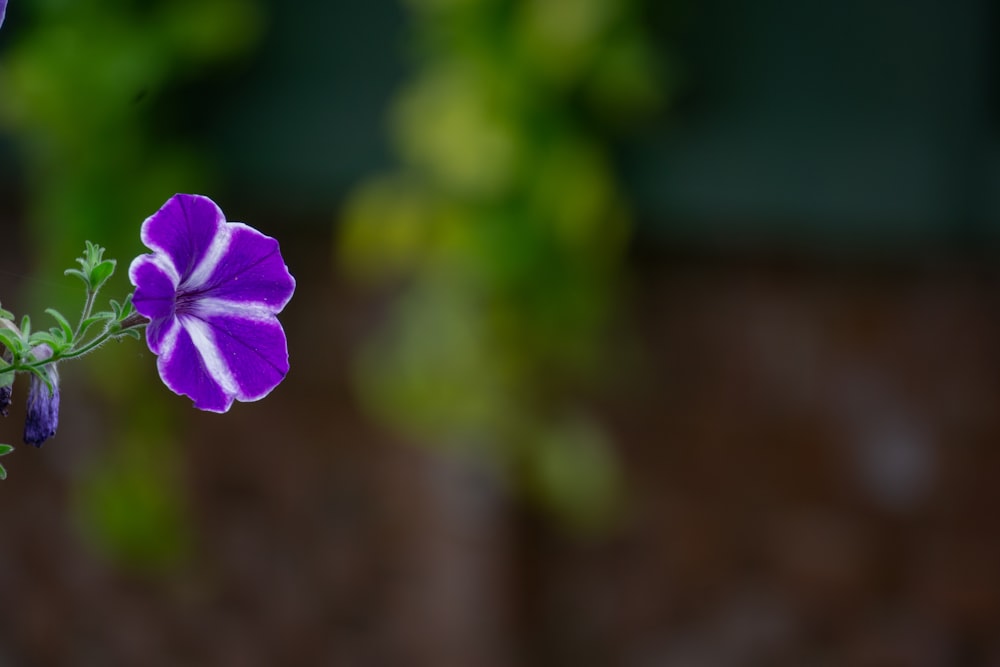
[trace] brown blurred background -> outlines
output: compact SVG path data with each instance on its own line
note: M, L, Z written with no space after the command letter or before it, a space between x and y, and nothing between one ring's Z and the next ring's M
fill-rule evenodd
M589 665L668 666L844 665L875 666L1000 665L1000 273L999 15L990 2L839 3L570 0L413 0L365 5L254 0L56 1L12 3L0 35L0 295L4 307L43 324L50 304L72 317L81 295L62 274L89 239L106 246L121 268L106 296L121 298L141 221L176 191L210 194L230 216L277 238L299 288L283 316L292 372L268 398L221 415L199 413L161 384L146 344L128 341L62 367L61 430L42 450L17 446L0 487L0 665ZM26 382L20 378L0 441L20 445Z

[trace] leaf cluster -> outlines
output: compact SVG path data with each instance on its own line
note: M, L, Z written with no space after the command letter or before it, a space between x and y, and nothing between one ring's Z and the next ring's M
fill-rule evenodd
M86 300L78 322L75 328L63 314L51 307L44 311L55 320L56 326L34 331L30 317L26 315L17 324L13 313L0 308L0 386L8 386L13 383L15 372L31 372L49 385L49 374L41 371L42 367L58 361L83 356L110 340L126 336L140 338L139 330L124 322L134 314L131 293L121 303L110 299L108 310L94 312L94 305L99 290L115 272L116 260L103 258L104 248L87 241L83 256L76 260L81 267L68 269L64 274L78 277L85 284Z
M116 268L116 260L111 259L103 260L104 248L86 240L84 255L76 260L81 266L80 270L72 268L66 270L63 274L78 276L87 286L88 291L98 291L111 276Z

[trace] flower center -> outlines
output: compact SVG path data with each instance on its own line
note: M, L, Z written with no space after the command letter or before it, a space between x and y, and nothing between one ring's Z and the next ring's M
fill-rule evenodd
M175 314L191 314L196 311L198 302L203 294L202 290L195 290L191 291L179 290L176 294L174 308Z

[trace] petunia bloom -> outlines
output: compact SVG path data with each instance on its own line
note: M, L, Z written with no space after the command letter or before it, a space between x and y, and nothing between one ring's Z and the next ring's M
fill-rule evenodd
M4 19L6 6L7 4L7 0L0 0L0 26L2 26Z
M286 336L276 316L285 307L294 292L295 282L283 261L277 241L242 223L227 222L220 208L209 198L198 195L179 194L172 197L141 225L141 240L153 253L141 255L131 262L129 277L136 289L132 298L136 311L151 320L146 329L147 345L156 356L159 374L166 386L176 393L190 397L198 409L226 413L234 401L254 401L263 398L283 380L289 368Z
M48 384L36 375L32 374L26 407L26 417L23 439L25 443L39 448L46 440L55 435L58 425L60 398L58 374L55 363L43 366L40 372L47 375ZM33 354L39 361L52 356L52 349L44 344L32 349Z

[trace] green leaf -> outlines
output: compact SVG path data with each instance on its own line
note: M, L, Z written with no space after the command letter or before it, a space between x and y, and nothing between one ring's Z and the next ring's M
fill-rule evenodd
M5 444L0 444L0 456L6 455L10 453L14 450L13 446ZM7 473L4 467L0 464L0 481L5 480L7 476Z
M30 335L31 327L30 322L30 318L27 314L22 318L21 327L20 326L22 339L28 339Z
M53 348L61 343L63 341L52 332L59 332L55 328L50 331L40 331L33 334L30 340L31 347L33 348L40 344L45 344Z
M116 265L116 260L104 260L92 268L90 272L90 278L89 282L91 289L96 290L104 284L111 276L114 272Z
M44 311L52 316L58 322L64 333L67 341L73 341L73 328L65 317L55 309L49 308Z
M0 343L9 350L15 359L19 358L24 348L22 339L14 331L4 328L0 328Z
M88 241L84 242L86 246L88 259L91 265L95 265L102 261L105 249L103 247Z
M65 339L62 331L58 329L53 328L48 331L37 332L31 337L30 346L32 349L40 344L48 345L52 350L53 356L57 357L70 346Z
M64 275L73 275L81 279L85 284L89 292L96 292L113 274L116 267L116 260L103 260L104 248L86 240L83 256L75 260L80 266L79 270L71 268L65 271Z
M129 316L134 312L134 307L132 301L133 297L133 293L129 293L121 305L119 314L118 315L119 319L123 320Z
M85 283L90 288L89 277L81 271L76 269L68 269L64 271L64 275L72 275L77 277Z
M81 325L81 329L80 333L81 337L85 335L88 329L95 324L99 322L104 322L116 320L114 313L106 311L102 311L91 316L84 320Z
M114 312L115 319L120 322L124 320L134 312L134 308L132 304L132 295L130 292L126 297L123 303L118 303L115 299L110 300L110 304Z

